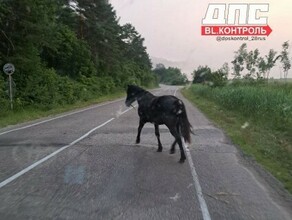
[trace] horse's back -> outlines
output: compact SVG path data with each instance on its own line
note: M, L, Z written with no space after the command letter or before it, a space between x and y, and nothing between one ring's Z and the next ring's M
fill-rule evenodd
M177 97L170 95L163 95L165 96L160 96L157 98L156 107L160 110L166 112L164 113L170 112L168 113L173 113L175 109L177 109L181 102Z
M183 104L181 100L174 96L170 95L166 95L162 96L158 96L153 102L152 105L152 110L159 114L163 114L164 115L166 114L170 116L171 115L177 115L180 111L181 107Z

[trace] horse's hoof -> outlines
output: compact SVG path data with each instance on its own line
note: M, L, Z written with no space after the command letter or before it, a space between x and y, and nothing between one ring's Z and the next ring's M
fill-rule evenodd
M140 140L136 140L136 144L139 144L140 142Z
M181 159L180 158L179 163L184 163L185 161L185 159Z
M157 152L162 152L162 148L160 149L158 149Z
M174 154L175 153L175 149L171 149L170 152L170 154Z

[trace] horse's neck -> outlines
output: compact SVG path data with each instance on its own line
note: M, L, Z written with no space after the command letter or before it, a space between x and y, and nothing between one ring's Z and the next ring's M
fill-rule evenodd
M146 91L139 97L138 97L137 101L139 105L143 104L143 105L147 104L146 105L151 102L152 102L152 101L155 97L153 94L147 91Z

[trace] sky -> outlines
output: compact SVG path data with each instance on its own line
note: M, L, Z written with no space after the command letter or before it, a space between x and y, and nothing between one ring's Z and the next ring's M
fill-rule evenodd
M292 48L292 0L258 0L254 1L244 0L215 0L211 1L205 0L109 0L120 19L120 24L131 23L142 36L145 40L145 45L150 56L171 61L177 64L180 69L190 77L192 72L199 66L208 66L213 70L220 68L225 62L229 63L229 67L232 67L231 62L234 57L234 53L243 43L247 43L248 50L259 49L261 56L265 56L271 48L279 52L281 51L281 45L288 40ZM257 16L268 16L268 24L273 30L271 34L263 41L226 41L216 42L216 36L201 36L201 30L202 20L205 16L209 3L226 3L227 5L231 3L269 3L269 11ZM270 76L276 78L280 78L280 67L276 66L271 71ZM288 77L292 77L292 70L290 70ZM292 57L292 49L289 56Z

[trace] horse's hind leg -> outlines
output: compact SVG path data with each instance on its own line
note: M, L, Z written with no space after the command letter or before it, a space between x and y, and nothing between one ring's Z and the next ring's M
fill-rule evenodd
M185 163L183 162L187 159L186 158L183 147L181 138L180 135L177 139L177 143L178 142L181 154L181 157L179 162L181 163Z
M144 121L140 120L138 129L138 133L136 139L136 144L139 144L140 142L140 137L142 129L145 124Z
M177 143L177 141L175 140L172 145L170 150L170 154L174 154L175 152L175 146Z
M158 142L158 147L157 152L162 152L162 148L163 148L160 140L159 125L157 124L153 125L155 126L155 134L157 138Z
M175 138L175 142L173 144L174 146L177 142L178 144L180 149L181 155L181 157L179 161L181 163L185 163L183 162L187 159L186 158L183 147L181 138L178 128L177 130L177 126L173 126L169 127L169 129L171 133Z

